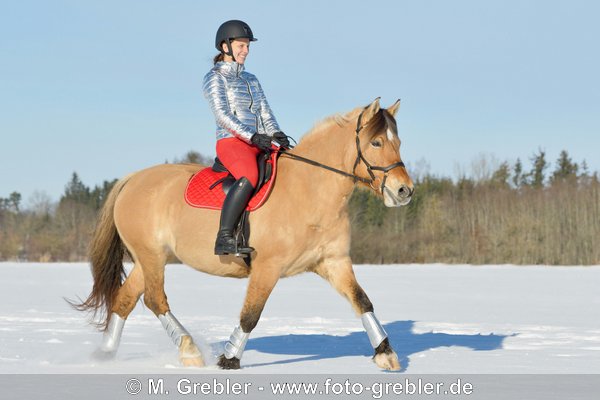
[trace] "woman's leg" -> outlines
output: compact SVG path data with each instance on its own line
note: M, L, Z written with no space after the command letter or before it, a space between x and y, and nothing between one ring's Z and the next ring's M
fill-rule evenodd
M234 254L249 254L254 250L249 247L238 247L237 242L233 236L233 232L241 215L245 209L251 197L258 180L258 171L256 158L260 150L236 138L228 138L217 141L217 155L222 163L232 174L237 180L230 189L224 202L221 214L220 226L215 245L215 254L219 255Z
M231 173L237 180L246 177L255 188L259 177L258 176L257 157L260 153L260 149L254 146L248 144L237 138L227 138L218 140L216 148L218 157L221 162Z

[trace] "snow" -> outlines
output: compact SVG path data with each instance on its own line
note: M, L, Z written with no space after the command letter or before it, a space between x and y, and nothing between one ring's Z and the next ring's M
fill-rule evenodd
M567 374L600 373L600 267L425 265L356 265L355 269L358 280L369 296L406 373L414 374L551 373ZM153 314L140 303L128 319L116 359L102 363L90 356L101 341L101 334L88 324L85 315L70 308L63 298L85 297L92 285L88 264L83 263L0 263L0 373L179 373L190 371L179 365L176 349ZM354 315L348 303L325 282L313 273L280 280L268 302L258 326L252 333L242 360L242 373L325 373L372 374L380 371L371 360L372 350L359 318ZM214 366L223 344L237 324L247 281L208 276L183 265L168 265L166 273L166 290L172 312L192 334L210 365L193 372L222 373Z

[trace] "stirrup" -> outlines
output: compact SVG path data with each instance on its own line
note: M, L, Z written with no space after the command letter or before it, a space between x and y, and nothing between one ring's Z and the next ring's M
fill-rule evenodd
M248 246L246 247L238 248L235 253L232 254L237 257L244 258L248 257L249 255L255 251L256 250L252 247Z
M219 249L218 250L216 246L215 248L215 255L235 255L233 256L244 258L250 254L255 251L255 249L251 247L243 247L237 248L237 246L234 250L221 248Z
M229 241L228 238L218 237L216 241L214 251L215 255L234 255L238 257L244 257L249 254L253 252L255 249L249 246L244 247L238 245L232 236Z

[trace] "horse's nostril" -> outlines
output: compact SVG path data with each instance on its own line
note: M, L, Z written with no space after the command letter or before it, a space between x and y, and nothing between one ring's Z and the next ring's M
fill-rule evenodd
M402 185L398 191L398 196L401 198L406 198L411 196L412 195L412 191L408 186L404 185Z

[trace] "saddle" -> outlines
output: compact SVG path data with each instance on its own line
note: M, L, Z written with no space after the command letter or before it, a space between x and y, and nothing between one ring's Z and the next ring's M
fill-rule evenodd
M228 191L236 180L223 165L217 157L212 167L207 167L194 174L189 180L184 194L186 203L193 207L220 210ZM260 208L266 201L271 191L274 184L276 173L276 163L279 152L274 151L271 153L261 153L257 158L259 177L257 187L250 201L246 210L250 212Z

